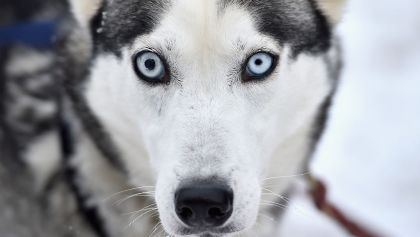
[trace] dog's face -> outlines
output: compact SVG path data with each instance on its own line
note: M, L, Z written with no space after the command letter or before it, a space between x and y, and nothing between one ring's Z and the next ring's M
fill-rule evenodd
M276 1L268 3L264 1L201 1L193 0L161 1L111 1L102 8L100 28L95 29L99 52L94 60L90 77L86 85L86 98L89 105L102 122L121 150L123 160L133 184L139 186L155 182L156 190L155 197L163 227L171 235L217 236L242 231L252 226L257 219L264 177L276 175L290 175L298 171L310 142L310 127L321 104L332 89L325 62L325 55L329 47L329 29L325 20L309 1L299 0ZM281 191L290 180L283 180Z

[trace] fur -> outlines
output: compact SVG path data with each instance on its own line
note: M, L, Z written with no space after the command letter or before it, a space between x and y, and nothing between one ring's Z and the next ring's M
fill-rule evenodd
M330 24L313 1L276 1L269 3L262 1L145 1L105 1L96 8L101 10L91 18L92 41L94 46L90 72L83 86L83 98L92 115L100 123L109 143L118 150L118 160L124 166L123 171L116 169L95 150L99 146L85 139L82 132L79 138L79 149L74 159L74 165L79 172L82 188L91 197L90 202L97 206L110 232L114 235L146 235L152 233L155 219L145 217L138 220L127 230L120 228L131 219L121 217L121 213L147 206L151 201L156 202L162 227L168 234L175 235L193 234L183 227L174 216L173 195L177 188L185 182L215 177L226 180L235 192L234 214L229 222L219 230L220 233L241 232L250 235L258 213L272 213L260 202L265 178L282 175L291 175L299 172L311 148L314 126L318 112L333 90L334 86L328 62L329 51L333 51ZM131 56L143 48L152 48L164 56L171 74L171 84L164 86L150 86L139 80L132 69ZM249 54L258 49L270 50L280 56L278 69L265 81L246 85L240 82L239 73L243 62ZM113 208L102 200L125 187L139 187L153 186L155 193L152 199L139 199L137 204ZM282 180L271 190L275 193L282 194L290 184L290 180ZM276 196L265 198L267 202L275 202ZM272 234L268 228L259 232ZM87 26L86 17L80 26Z
M273 236L276 225L264 218L280 218L275 204L291 184L291 180L278 178L308 172L302 170L313 148L314 137L318 137L335 84L337 55L332 33L333 15L337 8L310 0L287 0L269 1L227 0L208 1L184 0L70 0L72 17L64 21L58 41L57 77L62 78L64 93L60 98L58 108L41 107L42 115L60 110L64 114L61 135L68 135L66 129L71 128L71 139L63 139L70 143L63 164L36 147L30 149L26 160L36 175L39 186L43 187L61 165L65 166L68 183L63 193L72 192L75 196L71 212L77 211L99 236L152 236L156 235L213 237L234 235L239 233L243 236ZM234 191L234 211L227 223L213 232L193 232L182 224L174 212L174 192L184 184L207 179L221 180ZM167 85L150 85L141 80L133 69L132 56L144 49L153 49L166 61L171 80ZM245 60L260 49L278 55L278 65L272 74L262 81L245 83L240 80ZM51 146L56 135L46 133L36 144ZM23 70L14 70L20 61L9 65L10 72ZM46 59L37 61L38 66L50 62ZM275 180L275 185L267 183L268 179Z

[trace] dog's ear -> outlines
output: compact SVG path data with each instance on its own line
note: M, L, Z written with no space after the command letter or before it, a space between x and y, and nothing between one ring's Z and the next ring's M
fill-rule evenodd
M341 20L344 10L344 6L347 1L345 0L316 0L320 8L329 19L331 23L335 25Z
M81 26L86 27L88 27L91 20L97 13L97 12L101 6L104 0L70 0L71 10L75 18Z

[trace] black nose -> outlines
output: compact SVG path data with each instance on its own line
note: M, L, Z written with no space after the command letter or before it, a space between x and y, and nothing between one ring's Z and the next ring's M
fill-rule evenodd
M231 189L225 186L217 184L196 184L192 185L186 186L177 191L175 195L175 202L176 212L179 218L187 225L191 227L202 228L217 227L223 225L228 220L232 213L233 193Z

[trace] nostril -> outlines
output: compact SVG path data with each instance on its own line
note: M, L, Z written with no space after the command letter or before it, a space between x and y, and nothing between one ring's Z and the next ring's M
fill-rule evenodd
M177 213L180 217L180 218L184 220L188 220L192 218L194 214L192 210L188 207L182 207L181 209L177 211Z
M208 210L208 214L210 218L221 219L223 219L227 213L222 210L221 208L217 207L213 207Z

